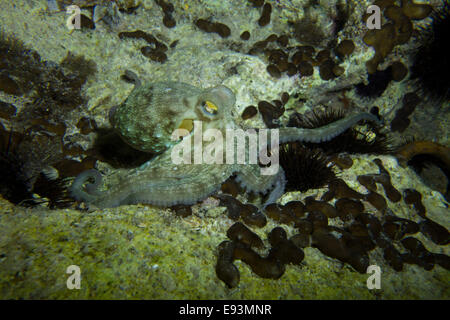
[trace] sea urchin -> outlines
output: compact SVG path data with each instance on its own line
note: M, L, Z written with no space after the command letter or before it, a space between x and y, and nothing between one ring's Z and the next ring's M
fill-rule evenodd
M450 62L447 55L448 33L450 29L450 2L447 0L443 0L443 7L439 10L434 12L432 16L432 22L426 27L422 29L423 38L423 42L414 55L414 62L411 69L412 73L411 78L416 79L417 83L423 94L433 99L442 100L448 100L450 97Z

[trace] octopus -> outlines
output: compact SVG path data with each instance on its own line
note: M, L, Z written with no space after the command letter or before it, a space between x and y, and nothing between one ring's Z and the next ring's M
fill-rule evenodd
M236 99L232 90L222 85L210 88L202 89L185 83L175 82L137 83L124 103L110 111L110 121L114 129L128 145L139 150L158 154L150 160L139 167L130 169L118 169L103 177L99 171L92 169L78 175L70 188L71 195L77 200L93 206L103 208L131 204L145 203L163 207L181 204L192 205L217 192L225 181L233 176L249 192L267 194L265 205L274 202L283 194L286 181L283 169L279 166L274 174L262 174L261 163L241 162L237 160L238 152L234 152L234 161L223 163L202 162L198 163L173 161L173 154L181 143L192 142L198 130L214 129L225 135L230 130L243 129L233 114ZM377 118L370 113L358 112L323 127L312 129L285 127L268 130L272 134L273 130L277 130L279 144L293 141L316 142L328 141L362 120L378 122ZM250 151L245 145L245 153L248 159ZM230 150L223 148L224 158ZM195 143L187 145L194 149ZM270 145L271 150L278 146ZM195 122L202 125L196 127Z

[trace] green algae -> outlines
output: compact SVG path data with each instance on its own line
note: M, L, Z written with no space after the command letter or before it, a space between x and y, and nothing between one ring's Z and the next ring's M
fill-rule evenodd
M26 209L12 206L2 199L0 221L0 295L4 299L375 299L380 295L384 298L433 298L444 299L449 297L448 285L450 278L448 272L437 266L430 272L426 272L415 266L405 266L405 271L400 273L390 272L386 266L386 277L382 281L382 291L377 293L366 288L367 275L360 274L338 261L326 258L314 248L305 249L305 260L300 267L288 266L285 274L278 280L262 279L253 274L247 264L236 262L242 276L238 288L230 290L215 275L216 247L224 239L226 230L232 222L225 215L213 218L192 216L184 219L176 217L173 212L145 206L125 206L108 210L88 212L73 210L49 210L45 208ZM68 290L66 286L68 265L79 265L81 272L81 289Z

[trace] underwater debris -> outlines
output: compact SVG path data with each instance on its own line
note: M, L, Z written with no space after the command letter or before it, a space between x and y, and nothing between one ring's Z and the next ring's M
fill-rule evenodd
M250 247L260 248L264 248L264 244L257 234L252 231L240 222L237 222L231 226L228 230L227 235L229 239L236 242L240 242Z
M288 224L292 223L296 224L300 221L299 219L304 216L305 208L304 204L299 201L291 201L283 206L276 203L272 203L265 207L264 211L268 217L280 223L284 224Z
M369 264L369 259L367 254L367 250L363 247L362 243L354 236L342 229L334 227L328 227L326 228L321 228L313 232L312 237L312 246L318 249L327 256L334 258L351 265L354 269L360 273L365 273Z
M8 120L9 120L16 115L17 109L13 104L8 103L1 101L0 102L0 118L2 118Z
M238 269L233 263L234 259L234 255L235 243L231 241L223 241L218 247L218 257L216 267L216 273L219 279L223 281L229 288L234 288L239 284L240 278L240 274Z
M145 46L141 48L141 52L145 57L149 58L153 61L161 63L163 63L167 60L167 56L164 52L154 49L150 46Z
M151 47L158 50L163 52L167 51L167 46L152 35L141 30L135 30L137 31L124 32L120 32L118 35L120 39L128 38L137 39L142 39L146 41L149 45Z
M293 35L298 42L304 44L312 46L317 47L323 46L324 44L332 34L326 34L326 32L330 30L325 30L323 25L320 25L319 19L317 14L311 13L310 7L305 8L305 12L303 18L297 21L289 22L293 31Z
M301 61L298 65L298 71L300 75L300 76L305 77L312 76L314 73L314 69L312 65L309 62L305 61Z
M243 112L241 116L243 120L247 120L255 116L257 113L258 112L255 106L248 106Z
M237 220L241 217L246 224L258 227L263 227L267 224L267 220L264 214L255 206L251 204L244 204L239 201L232 196L224 195L218 195L216 196L220 201L219 206L223 206L227 207L228 217L233 220Z
M142 39L146 41L149 45L141 48L141 53L145 56L156 62L163 63L168 59L166 53L168 49L167 45L160 41L152 35L141 30L135 30L137 31L124 32L120 32L118 35L120 39L128 38L137 39Z
M78 122L76 126L79 130L80 128L80 133L85 135L95 131L99 128L98 127L94 119L93 119L86 117L82 117Z
M403 80L406 76L408 74L408 70L406 66L401 62L399 61L395 61L390 66L392 74L392 78L393 80L398 82Z
M236 198L238 194L240 194L244 192L244 190L240 185L235 179L235 177L231 177L233 178L230 178L223 183L221 187L221 191L226 194L230 194L232 197Z
M268 240L272 247L270 250L267 258L279 261L283 264L290 264L299 265L303 261L304 257L304 252L291 241L287 237L286 231L280 227L276 227L270 231L268 235Z
M257 8L262 7L264 4L264 0L247 0L251 3L252 3L253 6Z
M346 221L350 220L353 218L355 218L364 211L364 205L358 200L351 199L347 198L340 198L335 202L335 206L341 220Z
M281 73L279 69L278 69L276 65L270 64L266 67L267 71L272 77L279 79L281 77Z
M341 58L350 56L353 52L355 48L354 42L352 40L346 39L344 40L342 40L338 45L335 50L338 56L341 57Z
M345 154L338 154L336 155L331 157L330 160L332 162L342 170L348 169L352 167L353 163L353 161L351 157L349 155Z
M423 218L426 218L426 209L421 200L422 196L417 190L413 189L405 189L404 192L403 199L404 197L404 202L409 205L413 205L414 208L419 216Z
M260 101L258 104L258 110L262 117L265 124L266 124L267 128L276 128L280 126L277 120L284 112L285 111L283 107L277 107L274 105L266 101Z
M319 200L315 200L314 197L307 197L305 200L306 206L305 210L310 213L317 212L319 212L323 214L328 218L334 218L338 216L339 215L337 209L332 205L324 201ZM313 220L309 219L307 219L311 221Z
M285 273L285 264L293 264L298 265L304 260L304 253L302 249L296 246L292 240L288 239L285 230L280 227L276 227L269 232L268 236L268 240L271 246L268 254L265 258L261 256L245 243L238 240L230 241L225 241L219 244L218 251L219 252L216 267L216 275L229 287L234 287L238 285L239 279L239 271L233 264L233 260L240 260L248 264L254 273L263 278L278 279ZM234 224L230 229L235 227Z
M240 38L241 39L245 41L249 40L250 38L250 33L247 31L245 31L241 33Z
M192 215L192 210L191 206L183 205L176 205L171 207L171 209L175 212L176 216L180 217L185 218L191 215Z
M395 5L395 1L388 1L385 3L379 1L375 1L376 5L380 6L384 13L384 17L392 21L385 24L379 29L372 29L367 31L362 40L368 45L373 47L375 51L375 55L369 60L366 63L367 70L370 75L376 72L379 64L382 63L389 53L393 50L395 46L407 43L411 36L414 29L411 19L417 20L421 20L427 17L432 12L432 7L427 4L416 4L410 0L401 1L401 7Z
M384 70L377 70L373 73L369 73L367 80L368 80L368 84L360 83L355 86L357 94L363 97L372 98L381 96L384 92L388 86L392 79L392 71L389 67Z
M172 28L176 26L176 22L172 15L174 10L174 6L170 3L163 0L157 0L155 1L158 6L160 6L163 11L164 15L163 20L163 24L168 28Z
M281 96L281 101L284 106L287 102L288 102L290 97L289 93L285 92L283 92Z
M214 22L214 23L204 19L197 19L194 24L200 29L205 32L210 33L217 33L220 37L225 38L229 37L231 33L231 31L229 27L224 24L218 22Z
M328 184L329 191L324 194L321 199L321 200L325 201L329 201L334 198L338 199L339 198L364 199L364 195L356 191L349 187L345 181L341 179L335 179Z
M450 234L448 230L444 227L437 223L427 218L424 219L424 220L419 223L420 228L420 232L436 244L441 245L446 245L450 243Z
M258 21L258 25L262 27L263 27L269 24L270 22L272 7L270 3L265 3L262 10L261 15Z
M401 108L397 110L394 118L391 123L391 130L395 132L396 131L400 132L400 133L404 132L411 122L408 118L414 111L416 107L421 101L417 94L413 92L408 92L403 98L403 104Z
M391 244L389 244L384 250L383 256L384 258L388 263L395 271L399 272L403 270L403 260L401 255L399 251Z

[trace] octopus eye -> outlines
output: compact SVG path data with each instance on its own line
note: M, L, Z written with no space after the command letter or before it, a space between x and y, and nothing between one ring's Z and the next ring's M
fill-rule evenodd
M211 115L216 115L218 111L218 107L213 103L209 101L206 101L202 102L202 109L206 114Z

